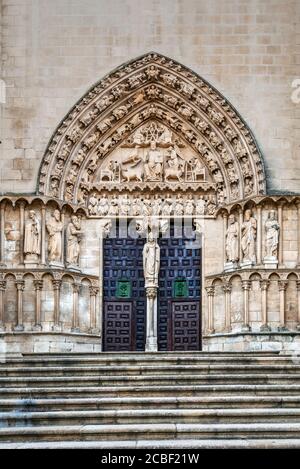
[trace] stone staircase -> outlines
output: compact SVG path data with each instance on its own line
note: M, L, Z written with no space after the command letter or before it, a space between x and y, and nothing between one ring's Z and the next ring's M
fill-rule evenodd
M3 359L0 364L0 448L222 448L278 448L283 447L300 448L300 363L290 356L273 353L162 353L143 353L63 354L28 355Z

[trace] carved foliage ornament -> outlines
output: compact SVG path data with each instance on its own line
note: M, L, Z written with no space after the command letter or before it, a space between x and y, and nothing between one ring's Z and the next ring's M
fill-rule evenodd
M263 164L259 150L249 129L225 98L196 74L179 64L158 54L151 53L120 67L102 80L82 98L66 117L52 137L41 164L38 188L39 193L78 203L86 203L89 188L103 160L115 149L131 137L133 132L149 120L154 120L164 124L168 130L181 139L195 151L208 169L216 186L216 191L221 193L223 200L228 202L246 197L265 193L265 178ZM164 170L164 177L181 179L184 184L184 172L177 163L174 142L169 142L175 169ZM161 168L150 163L148 171L145 169L143 177L149 180L162 177ZM151 160L156 160L154 152ZM151 140L151 131L147 138ZM157 151L153 144L153 152Z

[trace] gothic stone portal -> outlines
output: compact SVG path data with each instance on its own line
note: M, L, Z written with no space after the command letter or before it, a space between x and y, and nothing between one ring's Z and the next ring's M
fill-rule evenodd
M88 91L62 120L52 136L41 163L36 194L8 194L0 197L0 337L7 352L85 351L96 352L105 349L141 350L200 349L200 322L203 329L203 347L207 350L266 350L273 347L277 350L300 350L300 194L267 194L263 159L252 132L231 104L205 80L181 64L155 53L149 53L117 68ZM192 247L191 254L182 237L162 237L172 220L188 219L203 239L203 249ZM136 220L139 237L131 244L121 236L106 238L115 220ZM205 289L200 289L202 276Z

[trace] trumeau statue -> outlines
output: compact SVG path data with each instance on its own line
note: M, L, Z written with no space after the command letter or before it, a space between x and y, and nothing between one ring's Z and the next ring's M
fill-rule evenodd
M62 253L62 237L63 223L61 222L60 211L56 209L48 222L46 226L48 234L48 258L50 262L57 262L61 261Z
M228 221L228 226L226 234L226 257L228 262L236 263L239 259L239 246L238 242L239 232L239 226L234 214L230 214Z
M256 239L257 223L255 219L252 215L252 211L250 209L246 209L244 217L244 221L241 228L241 243L243 255L243 262L247 262L254 263L256 262L256 252L255 248L256 243Z
M37 260L38 256L40 256L41 232L40 223L34 210L29 210L29 218L25 225L24 248L24 252L26 256L25 261L33 257Z
M148 236L148 239L144 246L143 253L143 263L145 282L145 288L152 287L158 287L158 281L160 262L160 249L158 244L151 231Z
M80 244L82 237L81 224L81 220L75 215L73 215L67 229L67 254L66 259L68 264L74 265L78 265L79 263L80 248Z
M280 228L280 226L276 218L276 214L274 210L271 210L268 215L268 219L267 219L265 224L266 240L265 244L266 250L266 258L273 259L277 259Z

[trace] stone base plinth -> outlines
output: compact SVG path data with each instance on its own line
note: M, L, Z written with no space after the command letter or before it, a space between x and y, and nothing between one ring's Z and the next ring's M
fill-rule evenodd
M0 332L0 356L1 360L5 359L5 354L18 353L79 353L83 352L90 353L96 353L101 352L101 337L98 335L79 333L74 334L70 333L46 332L32 331L34 332Z
M274 332L267 331L265 332L241 332L219 333L203 336L203 350L211 352L238 352L273 351L293 353L300 358L300 331L290 331Z

